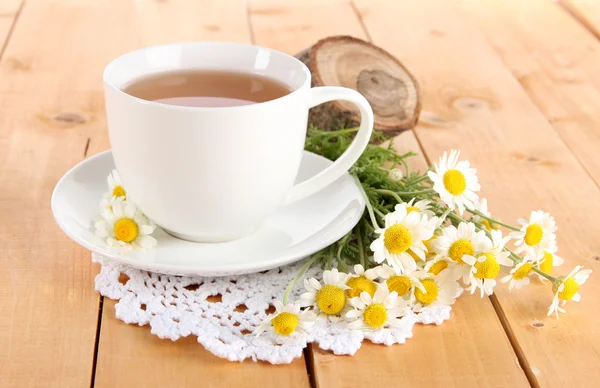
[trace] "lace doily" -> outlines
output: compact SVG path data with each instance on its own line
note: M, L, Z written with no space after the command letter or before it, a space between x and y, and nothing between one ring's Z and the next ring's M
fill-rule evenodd
M399 327L372 332L352 331L345 328L342 324L319 320L310 332L283 338L269 332L256 336L251 333L273 310L268 310L274 301L282 298L285 288L301 268L303 262L255 274L212 278L171 276L148 272L113 263L94 253L92 259L101 264L101 270L95 280L95 288L101 295L119 301L116 305L116 317L128 324L149 325L152 333L163 339L177 340L194 334L207 350L219 357L234 361L241 361L246 359L261 360L274 364L290 363L295 358L300 357L308 342L313 342L320 348L341 355L353 355L360 347L364 339L386 345L401 344L411 337L413 326L417 323L438 325L449 318L451 310L449 306L432 307L419 314L410 313L403 317ZM289 297L291 301L295 301L304 290L300 279ZM305 272L304 277L316 277L323 271L317 265Z

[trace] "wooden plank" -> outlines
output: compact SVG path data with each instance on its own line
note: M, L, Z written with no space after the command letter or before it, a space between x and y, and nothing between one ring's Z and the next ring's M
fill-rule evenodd
M597 37L600 38L600 3L595 0L558 0L560 4L576 18Z
M304 360L298 359L290 365L274 366L254 362L232 363L218 358L207 351L193 337L172 343L167 340L161 340L150 334L148 327L136 328L125 324L115 318L114 302L105 298L98 350L95 387L125 387L141 385L145 387L188 386L201 382L202 386L212 387L223 386L276 386L283 380L288 387L307 387L309 383ZM114 0L93 6L88 3L77 11L80 18L89 22L93 20L114 20L113 24L98 29L102 31L110 28L113 35L104 38L106 45L118 43L118 51L122 53L139 47L170 42L197 40L233 41L249 43L250 39L245 9L241 1L229 0L218 2L181 0L165 2L147 2L135 4ZM98 119L102 122L90 144L89 153L93 154L109 148L103 115ZM102 66L109 61L110 57L96 59L94 73L100 76ZM101 82L94 86L101 91Z
M421 83L425 106L430 110L428 120L417 127L417 137L430 157L436 158L446 149L459 148L478 170L484 194L489 200L492 212L508 221L527 214L533 209L541 208L553 213L560 227L557 241L568 264L559 270L563 275L578 263L598 271L600 263L596 256L600 249L595 226L600 215L600 191L542 114L538 110L482 34L461 11L456 10L457 4L443 1L371 2L360 0L358 4L366 26L375 41L396 55L412 69ZM559 319L545 316L552 297L548 284L542 287L536 279L527 289L509 294L505 287L498 287L497 294L501 318L506 319L516 337L515 345L524 353L532 372L542 386L597 386L597 375L594 371L600 352L600 343L595 323L600 315L600 309L592 298L600 292L600 283L591 281L582 288L583 299L581 303L569 303L568 313ZM395 15L404 15L400 24Z
M0 55L7 39L19 10L21 6L22 0L3 0L0 4Z
M47 0L41 2L29 1L23 11L0 66L0 157L2 189L0 193L0 235L2 250L0 257L0 373L0 387L31 386L76 387L89 385L92 372L99 300L92 281L98 267L92 267L89 253L69 240L54 223L48 209L50 195L55 183L65 171L83 158L85 150L92 153L108 148L106 134L101 77L103 67L117 55L145 45L196 39L249 41L244 7L234 0L219 3L229 8L227 14L209 1L131 2L118 1L86 2L74 0ZM180 345L155 339L146 328L138 328L123 324L114 317L113 302L107 301L100 333L96 386L156 386L170 386L192 381L234 381L232 371L247 384L270 387L277 378L294 378L293 386L308 386L304 360L266 372L263 365L254 363L232 364L227 368L198 344L191 346L192 340ZM176 357L159 357L161 351L174 352ZM45 43L39 44L42 35Z
M104 349L100 349L95 387L174 387L178 386L185 387L201 386L209 388L224 387L309 387L308 378L305 365L302 359L295 360L291 365L273 365L262 362L255 363L251 361L237 363L216 357L204 349L193 336L173 342L168 340L162 340L151 334L148 327L136 327L126 324L115 319L114 301L105 298L101 342Z
M600 104L600 42L556 3L545 0L530 0L526 2L514 1L484 1L463 3L464 7L485 34L492 45L539 109L550 121L563 140L597 184L600 184L600 159L597 154L600 147L600 119L597 114L597 108Z
M55 224L49 210L50 196L55 183L66 170L83 158L90 123L72 124L60 120L56 114L81 108L91 97L85 88L92 83L84 72L74 77L72 70L82 65L81 53L76 53L59 38L53 24L71 22L62 17L30 4L24 8L0 63L0 244L0 334L0 387L44 386L49 387L76 387L90 385L99 299L93 288L94 271L87 251L68 240ZM6 17L0 18L3 35L19 7L16 1L3 2L0 8ZM85 37L81 37L74 47L84 47ZM44 44L40 44L40 36L45 36Z
M416 386L423 383L427 386L529 386L516 361L516 357L489 301L466 295L458 304L451 320L441 326L417 327L413 338L404 345L387 347L365 343L354 357L340 357L312 348L313 369L317 387L386 386L399 385ZM276 47L293 54L309 46L317 40L329 35L346 34L365 39L365 34L350 3L343 1L289 3L285 5L271 0L253 0L250 4L250 18L257 44ZM420 151L414 133L410 130L392 140L399 151ZM424 170L429 164L421 157L413 161L413 168ZM306 35L298 33L299 29L305 31Z
M364 33L348 0L328 0L324 1L312 0L291 3L277 0L249 0L250 24L251 24L255 43L259 45L264 45L294 55L307 48L321 39L330 35L336 35L351 34L358 37L364 37Z

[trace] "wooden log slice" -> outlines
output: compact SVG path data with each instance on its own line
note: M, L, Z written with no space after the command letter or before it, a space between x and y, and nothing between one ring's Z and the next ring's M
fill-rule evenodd
M332 36L321 40L311 47L295 56L306 64L312 73L312 86L341 86L357 90L368 100L373 109L375 119L374 128L391 136L416 125L421 107L418 85L415 79L397 59L384 50L368 42L348 36ZM310 111L309 123L323 130L335 130L357 126L360 121L360 112L353 104L345 101L335 101L317 106Z

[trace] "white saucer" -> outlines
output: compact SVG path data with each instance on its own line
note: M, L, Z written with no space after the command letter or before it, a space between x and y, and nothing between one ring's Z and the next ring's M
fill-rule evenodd
M346 174L325 189L306 199L282 208L273 216L267 219L262 228L249 237L225 243L195 243L178 239L157 228L153 235L158 241L157 247L151 250L125 252L108 247L104 240L94 235L93 220L98 215L100 198L107 190L106 177L115 168L111 152L106 151L80 163L66 173L56 186L51 199L52 211L59 226L69 237L84 247L109 259L132 267L155 272L178 275L221 276L258 272L294 262L312 254L340 239L355 226L363 213L365 202L358 187L350 175ZM297 181L302 181L316 174L333 163L327 159L305 151Z

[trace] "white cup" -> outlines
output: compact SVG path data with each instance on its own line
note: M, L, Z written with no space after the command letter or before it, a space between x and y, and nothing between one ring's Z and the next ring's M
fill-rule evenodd
M104 71L105 98L110 142L115 163L128 196L146 215L171 234L182 239L203 242L216 242L236 239L250 234L259 228L264 220L282 206L302 199L322 189L337 179L354 164L368 144L373 126L373 113L366 99L356 91L340 87L311 87L311 76L308 68L294 57L271 49L236 43L193 42L150 47L128 53L112 61ZM192 69L222 70L263 75L287 85L292 92L271 101L242 106L224 107L191 107L170 105L139 99L123 92L124 87L136 80L155 73ZM294 185L301 161L305 140L309 108L331 100L345 100L356 104L361 113L360 129L347 151L331 166L310 179Z

